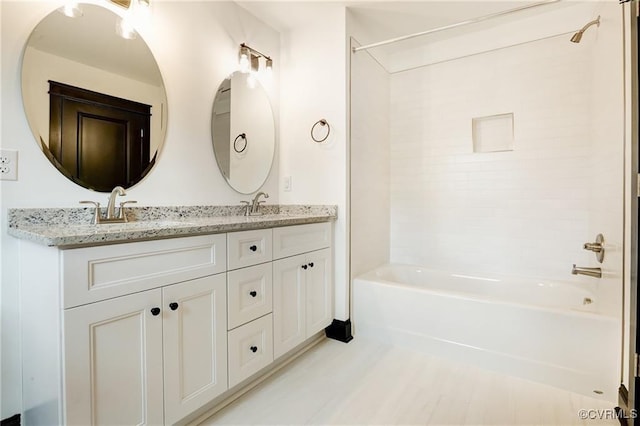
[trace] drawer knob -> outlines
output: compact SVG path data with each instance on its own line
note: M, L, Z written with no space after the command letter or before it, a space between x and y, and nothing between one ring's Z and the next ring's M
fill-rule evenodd
M307 265L302 265L302 269L306 270L308 267Z
M180 305L176 302L173 302L169 304L170 309L173 311L177 310L179 306Z
M313 266L314 268L314 263L312 262L311 262L307 265L312 268Z
M160 308L156 307L155 307L150 310L152 315L155 316L159 315L161 311Z
M255 291L250 291L249 294L252 295L250 296L255 298L257 296L257 292Z
M251 346L250 349L253 353L256 353L258 349L257 346Z
M257 246L255 245L253 245L249 247L250 250L254 252L258 251L257 250Z

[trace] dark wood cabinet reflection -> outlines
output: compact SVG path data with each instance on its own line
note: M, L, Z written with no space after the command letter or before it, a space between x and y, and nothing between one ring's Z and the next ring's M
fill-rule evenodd
M116 186L130 187L142 179L151 167L156 158L150 160L150 128L151 106L144 104L60 83L49 80L50 109L49 158L70 179L96 191L109 192Z

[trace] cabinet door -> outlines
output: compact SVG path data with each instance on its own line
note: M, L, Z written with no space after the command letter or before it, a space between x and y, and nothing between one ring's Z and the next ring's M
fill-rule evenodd
M163 423L162 340L162 316L158 314L161 307L161 290L157 289L70 309L64 311L64 340L65 351L64 360L65 382L64 391L66 423L70 425L138 425Z
M273 263L273 303L274 345L274 358L279 357L305 340L305 284L304 277L306 270L301 267L306 266L304 254L279 260Z
M333 315L333 280L331 258L331 249L324 249L307 254L307 262L308 268L305 272L306 278L306 338L310 337L314 334L322 330L332 323Z
M227 389L227 377L226 274L219 274L194 280L163 288L164 348L165 424L173 424L222 393Z

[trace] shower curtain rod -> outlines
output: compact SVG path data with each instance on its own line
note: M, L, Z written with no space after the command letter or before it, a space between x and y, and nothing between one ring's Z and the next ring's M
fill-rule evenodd
M559 2L560 0L546 0L546 1L535 3L504 11L456 23L433 29L387 40L358 47L352 47L353 54L359 51L394 43L401 41L446 30L466 25L482 22L487 20L533 8Z

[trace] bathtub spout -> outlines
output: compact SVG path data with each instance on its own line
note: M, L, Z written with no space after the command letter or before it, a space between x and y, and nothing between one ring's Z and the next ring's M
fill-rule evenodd
M577 267L574 263L572 269L571 273L574 275L584 275L593 277L597 278L601 278L602 276L602 271L600 267L591 268L589 267Z

